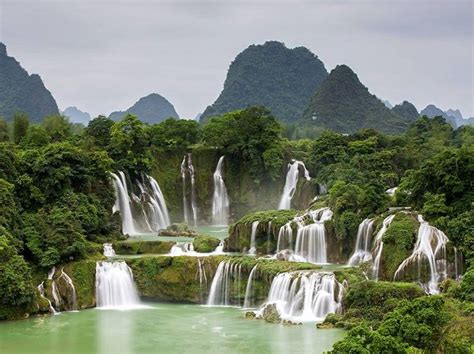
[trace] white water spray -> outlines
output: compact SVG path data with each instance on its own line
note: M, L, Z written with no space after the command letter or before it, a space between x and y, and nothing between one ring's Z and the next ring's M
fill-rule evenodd
M421 274L421 270L423 262L427 262L429 267L430 275L429 281L423 284L426 292L430 294L435 294L439 293L438 287L438 283L446 278L447 269L446 254L446 245L449 240L445 234L440 230L430 225L425 221L421 215L418 215L418 220L420 224L416 242L412 254L400 264L394 276L394 280L400 279L406 272L413 271L418 275L418 281L422 284Z
M98 308L107 309L120 309L125 310L140 307L140 301L133 279L132 271L124 261L118 262L97 262L96 267L96 299Z
M372 274L373 278L377 281L379 276L380 267L380 263L383 250L383 237L388 228L393 220L395 216L395 214L390 215L383 220L383 223L381 228L378 232L375 238L375 251L374 249L375 255L374 262L372 270Z
M259 223L259 221L254 221L253 223L252 221L251 232L251 237L250 248L248 252L251 255L256 255L256 236L257 230Z
M235 302L235 299L232 299L232 293L236 288L239 292L241 280L241 264L237 263L233 263L230 261L221 261L219 264L211 284L207 304L209 306L228 306Z
M291 209L291 203L294 193L295 193L298 180L300 167L304 170L304 176L307 180L311 180L310 179L309 173L305 166L303 162L295 160L292 160L292 162L288 164L288 168L285 185L282 194L279 204L278 209Z
M348 262L348 266L355 266L372 260L371 247L371 243L373 230L373 226L374 220L370 219L364 219L358 228L357 236L354 253L350 258Z
M276 304L279 313L282 319L298 322L321 321L330 313L335 313L341 306L340 302L342 298L343 290L341 290L342 285L338 283L333 273L296 272L280 273L273 279L266 304Z
M192 223L195 227L197 224L197 208L195 186L195 174L194 167L192 163L192 155L193 154L189 153L184 156L181 165L181 173L183 188L183 206L184 220L188 225ZM191 187L191 199L190 204L187 197L186 189L186 185L187 175L189 179Z
M214 185L214 189L212 205L212 224L215 226L227 226L228 224L229 202L226 187L222 175L222 171L224 156L220 156L216 169L213 175Z
M253 297L253 282L254 276L257 268L256 264L252 269L251 271L247 282L245 295L243 308L250 308L252 303Z
M113 257L115 256L115 252L111 243L104 243L103 246L103 255L106 257Z

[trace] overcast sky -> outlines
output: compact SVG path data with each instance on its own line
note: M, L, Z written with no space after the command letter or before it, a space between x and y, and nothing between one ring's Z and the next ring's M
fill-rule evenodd
M222 88L228 67L235 56L249 45L272 40L282 41L289 47L306 46L322 60L328 70L342 63L349 65L372 93L395 104L408 99L420 110L431 102L443 109L459 108L465 116L474 116L474 60L473 56L474 1L416 1L352 1L348 0L274 1L257 0L247 1L136 1L0 0L0 40L6 44L9 55L14 56L29 73L39 73L61 109L73 105L94 115L128 108L141 97L152 92L160 93L173 103L180 117L193 117L216 99Z

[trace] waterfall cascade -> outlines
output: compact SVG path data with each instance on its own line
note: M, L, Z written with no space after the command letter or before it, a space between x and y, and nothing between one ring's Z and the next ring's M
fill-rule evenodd
M371 243L373 230L373 226L374 220L370 219L364 219L360 225L359 224L357 235L354 253L350 258L347 265L355 266L372 260L371 247Z
M250 308L252 304L253 296L253 281L255 273L257 269L257 265L255 265L252 269L251 271L247 282L245 295L243 307L246 308Z
M259 221L254 221L253 223L252 221L251 232L251 239L250 248L248 252L251 255L256 255L256 236L257 230L259 223Z
M96 299L98 308L107 309L128 309L140 307L140 302L138 294L134 284L132 271L124 261L118 262L97 262L96 267Z
M184 220L188 225L192 223L192 225L197 226L197 205L196 201L195 180L195 174L194 167L192 163L192 155L193 154L189 153L184 156L181 165L181 173L183 188L183 206ZM189 201L187 197L186 184L186 179L189 179L191 188L191 201Z
M201 298L201 302L202 302L204 298L203 294L204 294L205 289L207 289L207 277L205 268L203 262L200 258L197 258L198 262L198 273L200 286Z
M208 298L207 305L212 306L228 306L235 303L235 299L232 299L232 294L239 291L241 284L242 277L241 270L241 264L237 263L233 263L230 261L221 261L219 264L211 284ZM240 305L239 300L237 300L237 305Z
M171 250L170 251L170 255L175 256L186 255L189 253L194 253L194 248L192 242L185 242L181 243L178 243L172 246Z
M77 302L77 297L76 290L74 284L72 280L68 275L68 274L64 272L64 268L61 268L61 273L58 279L62 279L65 281L67 289L68 289L68 294L70 294L70 302L72 306L72 310L76 310L78 309Z
M129 194L126 176L121 170L117 174L111 173L116 194L116 201L112 211L119 211L122 219L122 232L131 236L139 234L156 232L170 225L170 221L164 197L157 182L153 177L146 175L143 183L138 181L136 183L140 191L140 196L136 196L134 193ZM139 204L136 208L132 208L133 203Z
M281 252L284 250L289 250L293 251L290 260L295 261L306 261L316 263L327 263L325 231L324 223L332 218L333 212L328 208L322 208L317 210L311 211L296 217L291 221L281 227L279 231L277 245L277 252ZM293 235L294 231L291 225L296 225L297 230L295 245L293 249ZM309 219L312 223L305 226L305 221Z
M275 304L282 319L298 322L321 321L330 313L335 313L340 308L344 287L335 278L334 274L330 273L300 272L289 272L279 274L273 279L266 304Z
M292 160L292 162L288 164L288 169L285 183L281 198L279 204L278 209L291 209L291 201L296 190L297 182L298 182L300 166L304 172L304 177L308 180L310 180L309 172L307 170L303 162L302 161Z
M215 171L213 175L214 183L214 189L212 205L212 224L215 226L228 226L229 202L226 188L222 174L222 171L224 156L221 156L219 160Z
M422 216L418 214L418 220L420 224L418 231L417 238L412 254L400 264L394 275L394 280L400 279L405 274L412 274L417 276L418 280L423 286L428 294L436 294L439 292L438 287L438 283L446 278L447 272L446 249L446 245L449 240L445 234L440 230L432 226L424 220ZM430 276L428 282L424 284L421 278L423 265L428 264Z
M104 243L103 246L103 255L107 257L111 257L115 256L115 252L111 243Z
M58 313L52 305L51 301L47 298L45 294L44 281L40 283L37 288L40 295L40 296L48 302L49 309L50 313L54 315Z
M375 238L375 247L374 251L375 255L372 271L372 276L377 282L379 275L381 257L383 250L383 237L388 228L395 217L395 213L386 217L383 221L381 229L378 232Z

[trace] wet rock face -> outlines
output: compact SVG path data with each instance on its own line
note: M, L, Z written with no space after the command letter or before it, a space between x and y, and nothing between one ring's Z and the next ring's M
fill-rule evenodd
M276 324L281 323L282 320L277 308L276 304L266 304L263 310L262 317L266 322L267 322Z

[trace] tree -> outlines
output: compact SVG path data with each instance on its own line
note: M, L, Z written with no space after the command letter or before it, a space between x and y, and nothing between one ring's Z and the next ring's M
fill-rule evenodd
M199 126L197 122L192 120L178 120L170 118L160 123L154 125L149 128L150 141L152 145L158 148L166 150L172 150L177 149L181 150L186 149L192 145L197 143L199 138Z
M50 137L43 126L35 125L29 127L28 131L24 140L24 144L29 147L40 147L46 145L50 142Z
M129 114L112 126L110 145L108 150L110 155L114 160L116 169L127 170L131 176L137 176L141 173L146 173L149 169L152 157L149 148L149 139L146 125L133 115Z
M15 144L19 144L21 141L26 135L28 130L29 124L29 120L27 115L22 113L15 113L14 117L13 118L13 140Z
M43 119L42 125L50 137L52 142L56 142L63 141L68 138L71 134L71 125L68 118L60 115L51 115L53 116L48 116Z
M111 129L114 124L113 120L104 116L99 116L91 120L90 120L88 125L85 130L85 136L91 138L93 145L104 149L110 144L111 136Z
M7 142L11 139L9 137L9 132L8 125L4 118L0 117L0 142Z
M211 118L207 124L205 124L202 130L203 142L217 148L227 155L232 155L236 158L241 160L248 169L250 174L256 182L260 182L263 176L269 176L274 179L279 176L277 166L280 167L283 161L282 156L283 151L281 133L283 128L270 113L268 110L262 107L251 107L244 110L239 110L228 113L218 117Z

